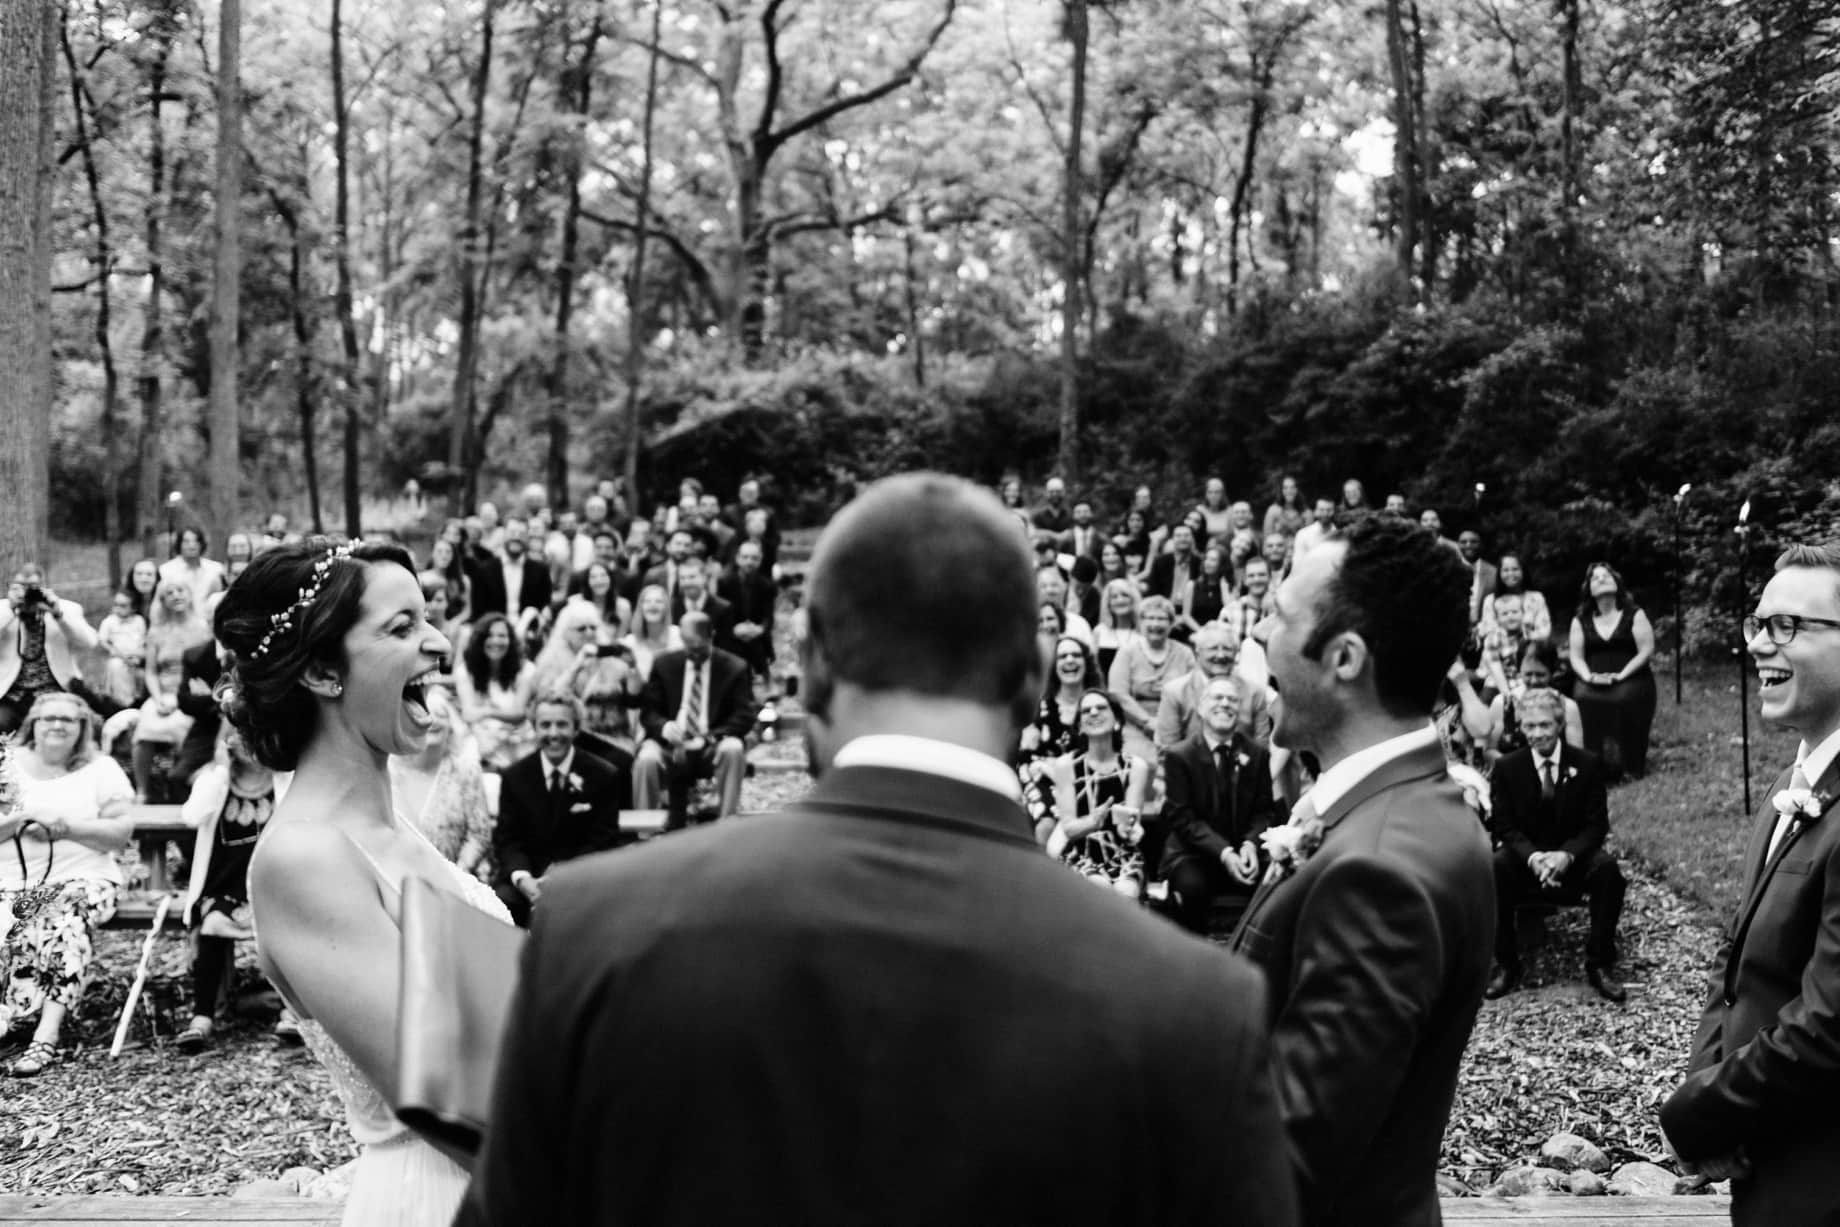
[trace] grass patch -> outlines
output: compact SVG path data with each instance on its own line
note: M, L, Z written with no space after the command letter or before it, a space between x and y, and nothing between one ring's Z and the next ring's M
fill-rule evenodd
M1723 925L1739 907L1743 876L1742 860L1753 817L1744 810L1739 696L1736 663L1689 662L1685 670L1682 703L1674 703L1671 664L1658 677L1662 692L1655 722L1648 777L1613 788L1610 798L1610 819L1616 848L1638 858L1713 923ZM1784 765L1792 761L1799 739L1796 734L1769 728L1757 719L1754 678L1749 687L1752 801L1760 805Z

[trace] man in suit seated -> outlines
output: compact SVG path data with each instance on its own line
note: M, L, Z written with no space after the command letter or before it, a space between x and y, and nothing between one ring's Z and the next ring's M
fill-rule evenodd
M538 750L515 762L503 773L493 847L499 878L496 891L519 926L528 926L532 907L540 900L544 879L553 866L592 853L620 846L624 841L619 827L620 801L626 785L614 765L574 747L583 719L580 701L565 690L552 690L534 700L531 716L539 741Z
M764 555L760 541L743 538L735 552L732 569L717 581L717 596L730 607L730 634L736 646L729 649L746 661L755 677L767 679L774 656L773 634L778 588L764 569Z
M809 799L741 823L696 830L566 869L544 902L506 1026L488 1136L456 1225L785 1223L813 1227L853 1224L1295 1224L1297 1206L1267 1066L1263 986L1243 961L1184 934L1041 854L1008 757L1042 690L1035 587L1014 521L993 496L957 479L913 473L878 483L831 521L810 562L809 630L801 650L815 788Z
M699 612L707 614L712 622L714 644L719 650L738 656L743 655L741 642L734 636L735 618L732 605L711 591L711 564L703 559L691 556L678 565L678 589L671 607L672 621L680 623L686 613Z
M746 662L714 646L712 618L705 612L688 612L678 624L685 648L658 655L641 697L641 720L647 738L635 758L635 807L654 810L668 785L669 810L667 829L680 829L687 821L688 790L694 779L713 774L720 794L719 819L737 811L745 769L745 739L756 719L757 707Z
M1071 525L1060 538L1058 544L1061 552L1076 557L1086 557L1098 561L1105 538L1095 521L1093 506L1089 499L1081 499L1073 504Z
M1619 865L1602 847L1608 832L1606 783L1600 760L1582 748L1562 742L1564 711L1556 690L1531 690L1516 704L1520 725L1530 745L1501 759L1492 774L1494 822L1500 845L1494 856L1497 904L1496 967L1484 995L1495 999L1513 990L1522 976L1516 943L1515 907L1530 900L1571 904L1588 901L1591 928L1586 947L1587 980L1600 995L1616 1003L1625 1000L1625 990L1609 971L1617 958L1616 931L1627 885Z
M1246 676L1239 667L1240 649L1229 626L1216 622L1204 625L1194 638L1196 668L1172 678L1164 687L1157 713L1155 740L1158 751L1167 751L1200 730L1202 697L1210 680L1236 674L1244 683L1238 703L1240 730L1248 741L1261 748L1270 748L1271 722L1266 685Z
M1247 684L1229 673L1208 679L1200 703L1200 729L1168 750L1163 760L1166 794L1163 821L1168 828L1161 869L1178 901L1177 918L1189 931L1206 935L1211 902L1226 895L1248 902L1260 878L1260 836L1278 820L1268 752L1245 735L1240 726L1240 701Z

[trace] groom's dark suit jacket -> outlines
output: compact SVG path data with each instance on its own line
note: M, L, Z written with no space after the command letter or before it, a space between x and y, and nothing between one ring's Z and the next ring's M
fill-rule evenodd
M457 1224L915 1224L1294 1223L1295 1200L1268 1073L1261 981L1248 966L1071 873L1036 847L1024 809L993 791L930 774L862 765L829 771L808 800L780 813L747 816L566 867L546 884L502 1052L488 1138Z
M1683 1159L1706 1161L1743 1148L1752 1162L1753 1175L1733 1182L1732 1219L1740 1227L1782 1224L1840 1224L1840 813L1833 809L1782 842L1766 864L1765 853L1776 825L1772 796L1789 785L1786 771L1766 795L1756 816L1744 863L1745 889L1712 981L1685 1082L1661 1108L1662 1126ZM1815 793L1840 794L1839 761L1815 782Z
M1460 1061L1480 1006L1490 967L1495 921L1493 870L1488 838L1448 774L1442 749L1435 742L1382 765L1322 814L1324 842L1290 878L1261 885L1233 937L1232 948L1251 957L1267 974L1272 1015L1274 1075L1296 1165L1305 1223L1429 1227L1440 1222L1435 1175Z

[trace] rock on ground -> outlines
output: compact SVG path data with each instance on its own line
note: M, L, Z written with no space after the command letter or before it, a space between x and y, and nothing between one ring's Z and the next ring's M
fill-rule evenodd
M1491 1194L1507 1197L1530 1196L1542 1196L1569 1191L1564 1174L1547 1167L1521 1166L1505 1171L1489 1190Z
M1677 1176L1656 1164L1644 1161L1632 1161L1618 1167L1608 1182L1608 1192L1613 1195L1640 1196L1672 1196L1675 1192Z
M1540 1164L1564 1172L1584 1169L1597 1174L1611 1171L1611 1163L1607 1155L1595 1144L1573 1133L1558 1133L1547 1140L1540 1150Z
M1567 1176L1567 1186L1575 1196L1604 1196L1608 1190L1603 1176L1591 1170L1581 1168L1573 1171Z

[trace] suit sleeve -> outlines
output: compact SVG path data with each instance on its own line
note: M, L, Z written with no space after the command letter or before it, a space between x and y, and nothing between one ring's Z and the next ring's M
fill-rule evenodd
M1209 824L1201 810L1206 790L1203 782L1195 778L1197 768L1184 746L1171 750L1165 757L1165 807L1171 831L1180 846L1218 861L1228 845L1225 839Z
M754 700L751 675L745 663L735 656L734 663L740 667L734 669L723 689L722 718L714 732L717 737L745 738L753 729L758 713Z
M1823 886L1813 952L1802 971L1799 994L1786 1003L1772 1023L1761 1028L1749 1042L1689 1076L1661 1108L1662 1126L1682 1157L1692 1162L1727 1155L1770 1128L1828 1113L1840 1082L1840 881L1836 855L1830 847L1822 872ZM1703 1020L1699 1043L1706 1045L1712 1019ZM1713 1009L1718 1008L1722 984L1715 983Z
M535 873L528 845L530 834L524 791L518 774L508 773L502 786L499 813L493 836L494 859L504 880L508 882L515 871Z
M640 721L648 738L662 741L662 729L676 714L669 709L663 675L664 671L659 662L654 661L654 665L642 689L640 704Z
M1260 835L1280 822L1279 809L1273 786L1269 754L1261 751L1251 755L1249 764L1241 771L1242 779L1249 777L1252 802L1248 812L1247 836L1256 843Z
M546 924L550 908L535 911L532 934L522 953L519 983L501 1044L485 1140L464 1199L454 1220L455 1227L519 1227L523 1224L570 1221L556 1198L562 1197L572 1174L568 1169L571 1152L563 1133L575 1078L570 1070L568 1045L556 1042L558 1020L544 1007L543 990L560 972L550 970L552 946L567 950L568 943L551 935Z
M194 719L207 718L218 715L218 705L213 694L194 695L189 682L200 679L214 685L218 678L205 676L205 671L195 666L208 663L214 664L215 646L207 645L204 653L189 652L182 658L183 668L183 680L177 696L179 710Z
M1577 831L1560 847L1576 861L1583 861L1604 845L1608 832L1607 792L1601 769L1594 764L1588 764L1580 773L1576 783L1582 796L1582 814Z
M1521 764L1518 760L1497 773L1501 778L1496 794L1493 815L1496 834L1502 846L1512 853L1517 861L1524 864L1538 849L1524 828L1524 811L1527 799L1525 792L1518 784L1518 770Z
M1372 1060L1374 1053L1410 1053L1442 996L1446 940L1425 887L1399 862L1365 854L1344 856L1325 867L1302 904L1293 948L1297 953L1290 997L1281 1004L1273 1028L1273 1068L1305 1210L1304 1221L1320 1221L1339 1203L1348 1178L1370 1149L1383 1116L1371 1108L1394 1100L1408 1063Z
M594 771L594 793L590 815L591 827L586 844L591 851L604 851L621 845L620 819L620 774L617 768L606 766Z

